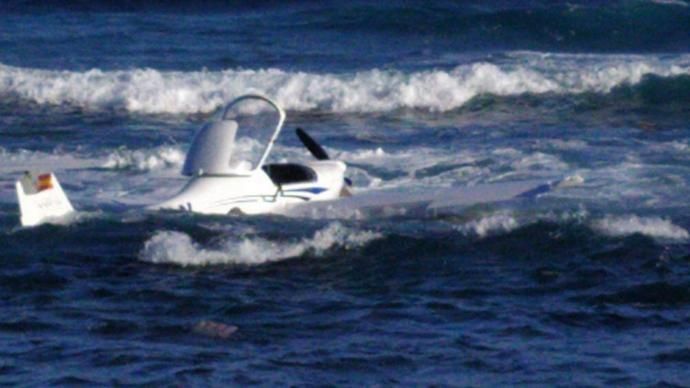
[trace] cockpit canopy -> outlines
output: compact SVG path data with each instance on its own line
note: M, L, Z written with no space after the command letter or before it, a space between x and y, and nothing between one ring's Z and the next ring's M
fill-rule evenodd
M197 132L186 158L182 171L183 175L248 175L261 167L268 156L273 144L281 129L285 116L284 111L268 98L257 95L245 95L234 100L227 105L220 118L204 126Z

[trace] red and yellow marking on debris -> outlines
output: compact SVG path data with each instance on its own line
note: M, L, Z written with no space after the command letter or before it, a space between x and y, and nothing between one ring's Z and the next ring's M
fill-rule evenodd
M40 175L39 175L37 180L36 187L37 191L42 191L50 189L54 188L53 187L52 177L51 174L42 174Z

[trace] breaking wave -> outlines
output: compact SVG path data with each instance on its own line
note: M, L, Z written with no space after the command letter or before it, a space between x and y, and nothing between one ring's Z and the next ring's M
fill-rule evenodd
M93 69L86 72L46 70L14 67L0 64L0 97L9 96L43 104L68 104L87 109L109 109L148 114L168 113L177 114L211 112L233 97L249 92L259 92L273 97L287 109L299 111L358 112L377 112L408 108L442 112L459 108L475 97L481 95L511 96L525 94L548 94L609 93L616 87L638 84L648 76L665 78L690 74L690 56L596 55L576 55L515 52L496 63L484 62L460 65L448 70L432 69L413 72L375 69L345 74L323 74L285 71L280 69L201 71L184 72L143 69L108 71Z
M594 227L604 234L615 237L624 236L635 234L642 234L653 238L675 240L687 240L690 236L687 230L680 226L674 224L670 220L658 217L640 217L633 215L631 216L608 216L594 223Z
M162 146L152 149L131 150L126 148L121 148L108 155L103 165L104 168L145 171L157 170L167 168L180 168L184 161L185 155L183 151L177 147L169 146Z
M456 229L462 233L468 235L475 235L478 237L482 238L494 233L509 232L519 227L520 226L517 220L509 213L498 213L467 222L467 223L457 226Z
M254 265L296 257L309 253L320 256L330 249L337 247L352 249L363 246L369 242L382 237L379 233L368 231L360 231L351 229L336 222L318 231L310 238L305 238L300 241L273 241L259 237L248 237L228 238L217 248L204 248L192 240L190 236L184 233L175 231L164 231L158 232L146 242L139 256L141 260L153 263L168 263L183 266L197 266L227 264L233 264Z

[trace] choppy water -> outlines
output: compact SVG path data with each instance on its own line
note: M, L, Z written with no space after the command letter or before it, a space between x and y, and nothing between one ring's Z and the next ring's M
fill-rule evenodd
M295 385L686 385L690 355L690 205L690 7L683 1L445 3L378 2L229 5L218 2L164 3L61 2L50 8L40 2L12 1L0 5L0 332L0 381L8 384ZM249 91L267 93L289 110L285 129L273 159L309 160L291 129L301 125L322 142L332 155L347 162L356 191L426 189L531 178L552 179L578 174L585 182L533 200L455 210L445 216L335 214L328 217L219 217L146 213L122 208L156 202L175 192L185 182L179 173L192 133L225 101ZM66 224L19 229L13 182L25 170L54 170L80 213ZM208 320L238 327L228 338L218 338L199 328Z

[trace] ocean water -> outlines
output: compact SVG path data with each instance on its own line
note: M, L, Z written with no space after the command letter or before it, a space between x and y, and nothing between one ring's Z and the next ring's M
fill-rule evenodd
M685 386L690 379L690 4L682 0L433 2L215 2L16 1L0 3L0 383L8 385L305 386L339 385L492 386ZM303 126L335 157L347 162L356 195L382 189L397 191L576 176L584 181L532 200L456 209L442 217L404 213L234 217L144 213L135 207L159 201L176 192L186 180L179 173L193 132L227 101L246 92L263 92L287 109L287 124L271 158L278 161L311 159L292 132ZM55 171L79 213L64 223L20 228L13 182L26 170Z

